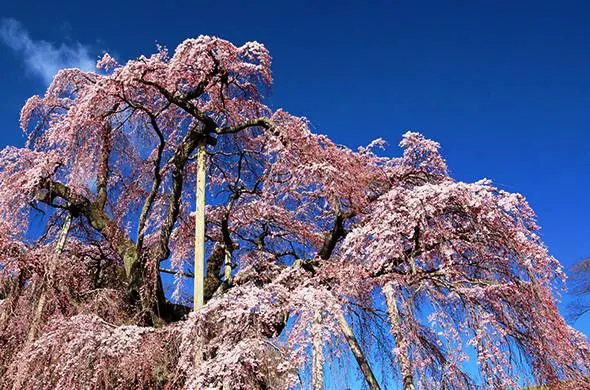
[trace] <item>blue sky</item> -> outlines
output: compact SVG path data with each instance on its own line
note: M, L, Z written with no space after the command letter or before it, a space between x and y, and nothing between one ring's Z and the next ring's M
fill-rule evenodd
M42 92L51 73L62 66L88 66L105 50L121 60L153 52L156 42L172 48L186 38L204 34L220 36L239 44L252 39L263 43L272 51L274 82L271 105L308 117L316 131L327 134L337 142L355 147L380 136L390 141L392 154L400 153L395 146L406 129L415 129L440 142L453 176L469 182L487 176L503 189L524 194L538 214L543 237L553 255L566 266L590 254L590 74L590 1L391 1L387 2L235 1L157 1L45 2L15 1L2 3L0 31L0 146L23 143L18 124L19 109L29 95ZM590 335L589 315L574 324Z

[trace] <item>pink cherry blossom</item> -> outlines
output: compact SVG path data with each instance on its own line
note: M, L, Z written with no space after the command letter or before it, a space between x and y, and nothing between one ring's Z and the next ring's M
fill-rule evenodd
M556 289L563 281L563 271L541 240L535 214L522 195L499 190L487 179L468 184L451 178L439 144L414 131L402 135L402 157L390 158L378 154L386 141L379 139L354 151L310 130L308 120L264 105L272 82L270 53L257 41L238 46L219 38L202 36L182 42L173 52L159 46L154 54L119 63L107 53L97 62L98 73L69 68L59 72L43 96L32 96L22 108L20 124L28 140L24 148L7 147L0 154L0 387L9 389L142 388L187 389L322 388L325 367L357 369L372 390L396 381L406 389L473 388L478 384L491 388L512 388L525 383L583 383L590 370L590 349L584 336L567 325L556 308ZM196 153L201 144L206 143L207 195L205 241L207 261L204 285L205 306L191 313L186 281L194 277ZM479 373L464 369L470 350L475 351ZM172 273L173 284L162 276Z

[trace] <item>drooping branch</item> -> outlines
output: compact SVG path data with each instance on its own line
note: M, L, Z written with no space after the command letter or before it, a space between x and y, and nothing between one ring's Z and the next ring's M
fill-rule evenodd
M41 281L42 285L40 289L41 291L35 310L35 312L29 331L27 338L29 342L36 338L39 330L39 325L41 321L47 298L47 292L43 285L46 285L52 277L55 271L53 261L49 268ZM62 253L69 233L71 228L72 218L72 214L67 211L66 216L55 247L55 252L58 256Z
M157 136L159 141L157 149L157 153L154 162L153 178L154 178L150 192L145 200L140 214L137 232L137 246L139 253L141 251L145 234L144 230L147 218L151 210L158 190L162 181L161 168L160 166L165 146L165 141L163 133L158 125L156 116L147 110L145 110L150 119L151 126Z
M225 288L231 287L232 281L232 256L234 248L234 244L229 227L230 214L236 202L245 191L240 184L242 172L242 167L245 153L244 155L243 151L240 155L237 166L237 174L233 186L231 187L233 191L226 206L221 222L221 231L223 240L224 254L224 278ZM255 192L259 182L258 180L254 185L252 192Z
M374 375L366 357L356 337L344 315L340 314L337 317L338 323L353 354L371 390L381 389ZM352 215L350 214L346 215L339 212L336 216L332 230L326 234L323 245L318 254L321 259L325 260L329 259L333 252L338 241L344 237L347 233L344 227L344 221Z
M379 390L380 387L375 377L363 351L362 350L358 341L347 321L345 317L341 313L337 315L337 320L348 344L366 380L368 385L371 390Z
M180 210L180 202L184 181L184 170L190 156L197 146L201 139L204 139L206 132L198 131L196 127L192 127L177 148L173 156L169 162L173 165L172 176L172 186L169 195L168 207L165 219L161 227L158 245L158 250L156 254L156 261L160 262L168 258L170 254L169 241Z

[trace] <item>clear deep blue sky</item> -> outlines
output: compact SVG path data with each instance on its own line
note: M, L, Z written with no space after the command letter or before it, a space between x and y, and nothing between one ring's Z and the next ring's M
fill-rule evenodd
M23 144L18 124L19 109L29 95L44 91L47 67L83 63L107 50L122 62L138 55L152 53L157 41L172 49L183 39L203 34L220 36L239 44L252 39L264 43L273 54L274 84L271 105L308 117L316 131L327 134L337 142L355 147L381 136L393 144L388 153L399 154L396 146L404 130L415 129L440 142L453 176L469 182L487 176L503 189L524 194L538 214L543 237L550 250L565 266L590 255L590 158L590 1L406 1L374 2L246 1L116 1L97 2L59 1L46 2L12 1L0 5L0 18L11 18L21 23L2 21L4 34L0 45L0 144ZM44 53L63 53L72 48L70 55L38 64ZM577 321L576 326L590 335L590 316Z

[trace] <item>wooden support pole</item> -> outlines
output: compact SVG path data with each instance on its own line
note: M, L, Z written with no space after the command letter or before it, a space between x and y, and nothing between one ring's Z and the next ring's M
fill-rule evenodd
M317 309L314 316L313 323L312 359L312 390L323 390L324 374L323 366L324 362L323 350L322 323L322 314L320 309Z
M415 388L409 352L409 347L407 339L404 337L404 333L402 327L400 313L396 301L394 287L389 283L384 286L383 291L386 301L387 309L391 324L391 330L395 340L396 346L399 351L398 357L404 390L414 390Z
M196 202L195 223L195 232L194 285L194 305L193 310L197 311L204 305L204 286L205 240L205 199L206 163L206 139L203 138L199 145L197 160Z

